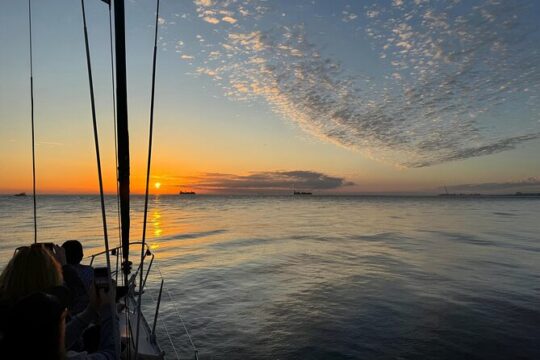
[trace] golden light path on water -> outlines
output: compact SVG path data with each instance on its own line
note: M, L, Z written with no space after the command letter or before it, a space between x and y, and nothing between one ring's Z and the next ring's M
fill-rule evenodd
M413 230L423 225L422 217L412 216L412 212L403 209L383 206L357 208L355 204L349 204L339 211L354 214L352 218L333 219L331 226L327 222L327 213L311 214L310 202L293 204L296 209L291 213L286 200L282 205L281 213L267 213L265 208L251 208L251 205L229 205L227 200L217 201L225 207L221 209L212 208L212 204L196 205L195 200L179 200L177 204L171 204L171 197L159 197L152 198L148 226L148 244L155 253L162 267L175 274L179 275L187 271L217 267L230 268L282 256L301 254L314 259L336 251L334 242L324 241L328 237L332 238L344 236L362 223L362 234L359 239L389 236L393 233L387 231L387 219L400 223L403 228ZM339 252L353 251L375 256L385 253L429 270L433 265L433 258L422 252L402 252L397 246L376 241L364 241L357 244L343 244ZM338 282L359 271L358 267L351 268L340 266L349 262L346 258L334 264L332 271L317 272L317 282ZM300 238L285 242L270 240L287 238L294 232L305 233L316 233L316 241L307 248ZM459 258L461 252L452 245L440 250L439 255L449 261ZM430 218L430 225L439 228L459 226L448 222L449 218ZM137 239L137 229L142 228L142 220L135 217L132 223L133 239ZM365 271L384 274L384 264L380 270L370 265ZM304 264L293 272L311 271ZM243 247L242 251L235 251L236 244ZM402 218L408 218L408 224L402 223ZM481 227L482 221L476 225ZM224 250L229 247L234 250Z

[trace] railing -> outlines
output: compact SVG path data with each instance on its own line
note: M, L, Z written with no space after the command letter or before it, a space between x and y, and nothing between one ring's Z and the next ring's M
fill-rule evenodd
M164 280L161 272L158 266L158 272L160 280L159 292L158 293L157 300L149 293L150 297L155 304L155 310L153 318L153 322L151 328L151 336L155 341L156 335L156 329L158 322L158 316L161 303L163 290L167 292L169 300L173 305L173 309L175 310L175 315L180 321L184 331L187 336L190 347L191 346L193 353L193 359L198 360L199 352L192 340L191 336L181 316L177 306L172 297L168 289L164 288ZM151 270L154 263L155 256L146 242L145 245L145 252L143 261L137 267L136 271L132 273L127 284L129 290L134 288L135 282L142 267L148 256L150 256L150 261L145 273L142 285L140 286L138 291L144 291ZM180 359L176 348L165 323L159 324L163 327L177 359ZM102 251L86 257L89 259L89 264L91 267L97 257L105 255L108 251ZM119 246L114 248L109 249L110 254L119 258L122 247ZM116 277L119 271L123 271L118 269L111 269L111 276ZM129 246L140 246L144 244L141 242L130 242Z
M134 281L135 278L133 276L138 274L141 269L144 262L147 256L151 255L150 263L144 277L143 284L139 287L141 292L146 284L146 281L150 272L155 256L151 251L149 245L145 242L145 253L143 261L139 263L139 265L134 273L131 278L129 282ZM107 254L107 251L102 251L89 256L90 260L89 265L92 266L94 261L96 257ZM121 246L109 249L109 251L112 255L117 257L117 260L120 254ZM116 260L117 267L115 270L111 269L111 276L117 279L118 271L118 262ZM143 245L143 242L129 242L130 247L133 245ZM131 266L126 264L122 264L122 267L127 266ZM129 283L124 285L130 285Z

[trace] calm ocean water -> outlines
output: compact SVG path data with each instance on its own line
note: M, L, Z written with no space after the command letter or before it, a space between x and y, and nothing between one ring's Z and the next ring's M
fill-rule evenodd
M161 196L150 199L148 236L168 291L162 310L159 334L165 344L167 329L181 355L190 356L187 340L175 312L176 306L190 331L203 359L436 359L540 359L540 199L495 198L491 199L462 199L383 197L193 197ZM82 240L88 255L102 248L102 229L98 196L44 196L38 198L39 241ZM0 197L0 266L8 261L14 248L32 241L32 198ZM133 241L141 234L143 197L133 197ZM109 231L112 245L118 243L115 198L108 197ZM159 279L155 276L149 280L148 302L154 295ZM174 349L164 346L172 357Z

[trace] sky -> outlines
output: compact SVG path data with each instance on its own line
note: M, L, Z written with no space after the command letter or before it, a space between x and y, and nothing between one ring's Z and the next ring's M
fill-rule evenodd
M450 191L498 193L540 191L540 3L533 0L408 0L364 1L162 0L160 8L151 193L176 193L181 190L202 193L285 194L297 190L321 194L410 193L440 193L446 185ZM33 1L32 5L34 90L36 145L36 181L38 193L97 193L98 186L80 2L67 0ZM32 192L30 105L28 5L25 1L2 1L0 11L0 193ZM144 192L148 139L155 1L126 0L126 33L132 193ZM115 193L115 155L108 6L99 0L85 0L86 7L106 193Z

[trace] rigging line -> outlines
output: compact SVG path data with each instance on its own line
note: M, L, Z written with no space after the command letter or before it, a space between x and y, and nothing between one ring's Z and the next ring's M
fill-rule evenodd
M139 288L139 292L137 308L138 313L137 322L137 330L135 351L136 355L138 351L141 311L142 296L143 290L141 287L143 282L143 272L144 267L146 232L147 225L148 203L149 185L151 164L153 132L154 112L155 86L157 49L158 28L159 12L160 0L156 0L156 5L155 28L153 53L152 74L152 81L151 96L150 113L149 136L147 167L146 178L145 197L143 221L140 268Z
M121 252L121 247L120 204L119 192L118 171L118 152L117 135L116 112L115 80L114 63L113 41L112 22L112 8L109 2L109 27L110 49L111 71L112 96L113 112L114 137L115 141L115 158L116 190L117 210L118 232L118 239L120 247L116 256L116 268L115 266L116 274L116 281L118 284L118 274L119 260Z
M32 164L33 186L33 208L34 230L34 243L37 243L37 215L36 192L36 178L35 155L35 137L34 114L34 98L33 75L33 56L32 33L32 25L31 4L31 0L28 0L29 33L29 44L30 66L30 77L31 109L31 129L32 151Z
M176 356L176 359L179 360L181 359L179 355L175 345L174 344L171 336L167 326L163 323L161 326L162 329L164 329L167 337Z
M163 322L159 324L161 328L165 330L165 332L173 350L176 355L176 359L179 360L180 360L180 357L175 346L167 326L165 321L163 321ZM157 305L157 303L155 299L151 292L148 293L153 303L156 303L156 307ZM163 280L163 278L160 279Z
M81 0L81 4L84 30L86 58L89 82L93 127L94 139L95 145L98 174L100 194L102 218L103 226L106 260L108 272L109 288L112 289L111 267L107 228L105 205L102 174L100 157L98 131L97 125L93 81L91 66L89 45L84 0ZM118 359L120 356L120 344L118 336L117 322L113 321L113 327L114 331L116 352ZM116 306L115 302L111 302L112 313L116 314Z
M195 359L198 360L198 355L199 351L193 342L192 338L185 324L183 319L180 315L180 313L176 304L173 299L171 294L167 287L166 291L170 301L173 303L173 306L176 312L177 317L179 318L186 334L191 345L193 350L194 350Z
M195 360L198 360L199 349L196 347L182 317L181 318L180 312L176 303L173 299L171 294L168 288L166 287L165 286L165 291L166 291L170 301L171 302L176 313L176 315L180 321L191 345L195 355ZM159 273L161 278L163 278L163 274L162 273L161 268L158 263L156 263L156 267Z

